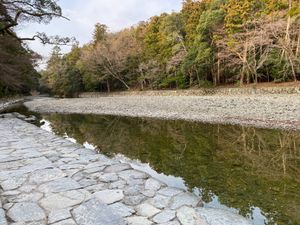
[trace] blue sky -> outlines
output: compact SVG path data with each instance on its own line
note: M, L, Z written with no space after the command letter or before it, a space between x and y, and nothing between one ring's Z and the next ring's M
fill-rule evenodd
M64 15L68 17L70 21L62 19L55 19L49 25L41 24L23 24L18 28L17 33L23 37L29 37L38 31L41 32L46 32L48 35L73 36L82 44L89 42L92 37L93 26L98 22L108 25L110 31L117 31L123 28L136 24L140 21L146 20L152 16L165 12L179 11L183 0L61 0L57 3L62 7ZM30 42L29 45L33 50L45 57L48 57L52 47L50 46L44 46L37 41L33 42ZM64 48L63 51L68 51L68 48Z

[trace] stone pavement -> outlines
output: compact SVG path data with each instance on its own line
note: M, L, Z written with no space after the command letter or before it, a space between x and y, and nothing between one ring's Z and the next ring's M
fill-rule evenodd
M0 207L0 225L12 224L17 225L42 225L46 224L59 225L121 225L125 224L140 225L156 224L167 225L219 225L223 224L246 225L252 224L242 217L222 210L201 208L202 203L200 198L188 192L170 187L143 172L133 169L129 163L121 162L117 159L111 159L52 134L22 120L15 118L9 114L0 119L0 194L1 198Z

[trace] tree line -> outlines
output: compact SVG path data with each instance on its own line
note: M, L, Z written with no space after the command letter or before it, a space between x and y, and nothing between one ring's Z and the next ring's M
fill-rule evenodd
M109 32L107 25L96 23L92 39L89 43L82 46L75 44L69 54L62 54L58 45L54 48L45 70L41 72L40 85L41 90L48 91L60 96L73 96L82 91L110 91L136 89L178 89L215 86L229 84L235 84L240 85L252 83L297 81L300 77L299 57L300 45L300 0L184 0L180 12L165 13L118 32ZM62 17L61 10L56 1L46 0L32 0L28 1L0 0L1 14L0 39L1 43L0 62L1 69L0 86L0 92L15 90L27 90L36 86L38 76L34 69L35 55L24 45L23 40L41 39L42 43L63 44L69 43L70 39L51 37L39 33L30 38L20 38L13 32L13 28L23 21L43 22L47 23L54 17Z
M214 86L226 84L245 84L263 82L277 82L296 81L300 75L299 59L300 41L300 11L300 0L185 0L180 12L166 13L151 18L145 22L141 22L135 26L116 32L109 32L107 26L103 24L96 24L92 41L82 47L74 46L69 54L62 55L58 48L54 49L46 70L43 73L42 83L53 92L62 96L70 96L81 91L104 91L136 89L175 89Z

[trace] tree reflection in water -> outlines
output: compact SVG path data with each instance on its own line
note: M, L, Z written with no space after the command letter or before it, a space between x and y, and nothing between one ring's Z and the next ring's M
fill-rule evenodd
M262 129L224 125L215 125L181 121L169 121L150 119L92 115L55 115L42 116L50 122L55 132L61 135L67 134L81 143L87 142L99 148L106 155L122 154L132 159L137 159L145 163L150 163L153 169L164 174L182 177L190 189L196 187L201 189L204 202L212 202L216 196L221 204L237 209L242 216L255 217L257 210L261 210L263 214L268 220L267 224L300 224L300 132Z

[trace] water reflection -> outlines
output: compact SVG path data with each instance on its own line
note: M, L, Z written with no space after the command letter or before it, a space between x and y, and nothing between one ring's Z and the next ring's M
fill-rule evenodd
M300 132L293 132L250 128L235 126L202 124L182 121L164 121L152 119L145 119L104 116L80 115L48 115L43 118L50 121L53 131L63 136L65 134L82 144L87 143L93 147L98 147L102 153L111 156L118 154L122 154L131 159L136 159L148 164L157 171L165 174L183 178L189 188L196 188L206 202L206 206L225 208L238 211L242 215L252 219L257 224L300 224Z

